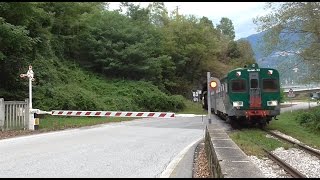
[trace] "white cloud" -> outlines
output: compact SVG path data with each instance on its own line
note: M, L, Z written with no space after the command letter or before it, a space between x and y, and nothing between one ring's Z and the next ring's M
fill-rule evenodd
M243 38L253 34L257 34L256 27L253 23L253 18L264 15L268 12L263 9L265 2L165 2L165 5L170 13L178 7L179 13L186 15L195 15L196 17L200 17L205 16L212 20L215 25L218 24L222 17L226 17L232 20L235 30L236 35L236 39ZM110 9L115 9L119 6L120 2L111 2L110 5ZM135 2L143 7L146 7L151 2Z

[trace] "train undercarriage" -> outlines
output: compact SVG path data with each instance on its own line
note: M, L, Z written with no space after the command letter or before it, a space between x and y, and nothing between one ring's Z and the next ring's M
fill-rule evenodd
M250 126L248 127L257 126L260 128L265 128L266 126L272 119L273 117L276 121L276 116L272 115L273 114L272 111L264 110L242 110L240 113L240 111L234 115L230 116L229 115L219 111L217 111L217 113L212 112L222 119L229 123L233 127L231 128L239 129L243 127Z

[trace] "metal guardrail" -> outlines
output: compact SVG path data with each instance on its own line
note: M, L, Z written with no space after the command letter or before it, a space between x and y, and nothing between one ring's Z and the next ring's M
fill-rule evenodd
M293 89L294 92L304 91L319 90L320 92L320 87L314 87L310 88L302 87L304 88L291 88L292 89ZM286 92L289 92L290 88L289 88L285 88L284 91L284 92L288 93Z

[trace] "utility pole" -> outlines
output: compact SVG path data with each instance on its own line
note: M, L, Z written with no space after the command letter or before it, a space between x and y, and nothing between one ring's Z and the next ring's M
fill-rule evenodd
M208 117L208 123L211 124L211 89L209 84L211 79L211 77L210 72L207 72L207 101Z
M178 13L179 9L179 6L176 6L176 15L178 18L179 15L179 11Z

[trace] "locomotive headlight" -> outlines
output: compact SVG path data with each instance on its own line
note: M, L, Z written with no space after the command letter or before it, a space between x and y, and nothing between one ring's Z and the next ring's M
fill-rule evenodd
M278 102L276 101L267 101L267 106L277 106L278 104Z
M233 102L233 107L240 107L241 106L242 108L243 104L243 101L237 101Z

